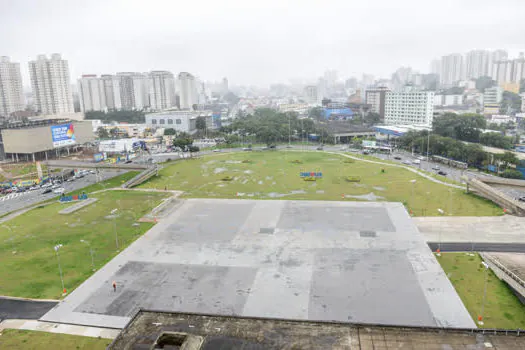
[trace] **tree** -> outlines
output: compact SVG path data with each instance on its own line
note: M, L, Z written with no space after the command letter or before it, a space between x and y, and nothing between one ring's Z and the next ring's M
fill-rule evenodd
M366 123L370 125L378 124L380 122L381 118L381 117L378 113L370 112L365 116L364 120L365 122Z
M513 145L513 141L512 137L505 136L501 133L497 132L488 132L480 135L480 143L487 146L499 148L504 149L511 149Z
M491 77L487 76L481 76L483 77L479 77L476 81L476 89L483 93L485 90L486 89L491 87L496 86L496 83Z
M99 139L108 139L110 136L107 130L103 127L98 127L96 134Z
M193 144L193 140L190 136L189 134L183 132L178 135L178 137L173 140L173 146L179 148L183 151L187 151L192 144Z
M176 135L176 130L172 128L166 128L168 129L164 129L164 134L165 136L172 135Z
M198 146L190 145L188 148L189 152L191 153L195 153L200 151L200 148Z
M515 154L511 152L507 151L501 156L500 160L504 163L505 167L507 167L512 164L516 166L519 162L519 160Z
M206 129L206 120L204 116L200 116L196 118L196 128L201 131Z
M118 136L119 131L117 127L114 127L110 129L109 133L112 139L113 138L118 138L119 134Z
M500 175L501 177L515 179L522 179L523 177L522 173L520 171L513 169L505 169Z
M310 109L308 113L309 118L311 118L315 120L320 121L325 119L322 107L315 107L311 109Z
M504 91L502 95L502 100L500 110L501 113L506 114L508 111L513 112L519 112L521 109L521 99L520 95L509 91Z
M433 124L433 132L442 136L449 137L464 141L475 142L479 142L480 134L480 129L486 129L486 120L482 115L476 114L467 114L457 115L453 113L446 113L442 116L434 119Z

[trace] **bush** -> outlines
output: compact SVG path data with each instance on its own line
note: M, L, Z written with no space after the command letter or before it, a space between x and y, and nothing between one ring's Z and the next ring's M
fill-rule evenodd
M360 177L356 176L348 176L344 179L348 182L360 182Z
M231 176L225 176L220 180L225 181L232 181L233 179L233 177Z
M501 173L500 176L505 178L516 179L522 179L523 177L521 172L517 170L511 169L507 169Z

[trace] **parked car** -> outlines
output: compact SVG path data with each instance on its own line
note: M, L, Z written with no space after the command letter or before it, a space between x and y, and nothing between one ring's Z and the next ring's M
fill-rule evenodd
M398 156L394 156L394 159L397 160L401 160L402 158Z
M525 202L525 196L523 196L516 199L518 199L518 201Z
M252 151L252 148L244 148L241 150L246 151Z
M39 187L40 186L36 185L31 187L28 189L32 191L33 190L39 189Z
M211 152L221 152L221 150L219 149L215 149Z
M55 189L54 188L53 193L57 194L61 194L65 192L65 189L61 187Z
M417 159L416 159L412 161L414 164L421 164L421 160Z
M442 171L438 171L438 174L444 176L448 175L447 174L446 172Z
M437 166L433 166L432 169L438 171L440 170L440 167L436 165Z
M324 147L320 146L315 149L320 150L321 150L322 152L323 148Z
M410 161L406 160L402 162L404 163L403 164L409 165L412 163Z
M41 193L44 194L51 193L52 191L52 189L50 188L45 188L43 192Z

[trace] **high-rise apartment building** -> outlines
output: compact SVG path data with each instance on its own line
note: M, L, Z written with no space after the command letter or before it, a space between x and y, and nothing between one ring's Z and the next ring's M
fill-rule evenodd
M82 75L77 84L80 107L81 112L94 111L103 111L107 109L103 81L95 75Z
M433 115L434 92L422 91L417 91L408 87L407 86L403 92L387 92L385 99L385 116L384 120L386 124L395 125L393 124L428 125L432 125Z
M149 80L147 74L145 74L134 72L121 72L117 74L120 86L120 96L122 109L127 110L141 110L150 106L149 97Z
M14 112L24 110L24 100L22 82L19 63L10 62L9 57L2 56L4 57L0 57L0 116L7 117Z
M436 59L431 61L430 70L431 74L441 75L441 61L440 59Z
M108 110L118 110L122 109L121 97L120 86L120 80L118 77L111 75L102 75L100 79L101 79L103 85L104 95L106 106Z
M178 74L177 85L177 90L179 94L180 105L180 109L192 109L193 105L197 103L197 92L195 78L194 76L187 72L182 72Z
M321 103L321 99L318 94L318 91L317 86L313 85L309 85L304 87L304 96L306 101L311 104L319 104Z
M37 112L44 114L55 114L74 113L73 101L70 83L70 78L67 60L63 60L60 54L52 54L50 60L44 55L38 55L37 60L29 62L29 69L33 94L34 103Z
M487 76L489 73L489 64L491 53L486 50L472 50L466 54L465 60L466 78L469 79L476 79L482 76Z
M170 108L175 106L176 102L175 95L175 79L172 73L167 71L152 71L149 75L149 87L150 109L159 111Z
M381 87L374 89L366 90L365 96L366 104L370 106L370 110L371 112L379 114L381 118L382 123L385 119L385 110L386 94L391 91L385 87Z
M507 60L508 58L508 52L505 50L503 50L499 49L501 50L496 50L492 52L491 52L489 61L488 66L488 72L487 74L494 79L496 78L497 72L494 71L495 66L494 65L495 62Z
M498 82L500 84L502 84L506 82L512 82L513 70L513 61L511 60L500 60L502 61L497 61L493 63L493 74L492 78Z
M441 62L441 67L440 82L443 87L450 87L455 85L460 80L464 79L463 58L462 54L450 54L442 57Z

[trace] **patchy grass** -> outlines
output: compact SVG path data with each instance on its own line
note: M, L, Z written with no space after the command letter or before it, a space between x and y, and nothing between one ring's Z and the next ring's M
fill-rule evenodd
M203 198L232 198L328 200L372 200L402 202L416 216L438 216L438 208L444 209L447 215L462 216L479 216L502 215L502 210L494 204L468 194L462 190L450 188L433 182L405 169L358 161L350 163L344 161L348 159L340 155L318 152L276 151L260 152L239 152L241 153L208 155L197 159L189 159L177 162L162 169L158 176L139 186L145 188L180 190L185 191L184 197ZM305 181L299 177L299 172L323 172L323 178L316 181ZM349 176L360 177L360 183L351 183L344 180ZM226 176L234 178L230 181L222 181ZM249 159L249 163L242 162ZM417 180L414 184L410 180Z
M64 334L51 333L36 331L6 329L1 332L0 339L0 349L13 349L36 350L44 349L63 350L77 349L78 350L103 350L111 343L111 339L105 339L70 335Z
M139 171L129 171L125 173L105 180L85 187L81 189L73 191L72 193L83 192L89 193L101 190L120 187L121 185L134 177L140 173Z
M476 321L481 312L483 297L485 278L485 269L482 265L480 256L477 254L471 256L465 253L442 253L440 257L436 257L455 288L462 301L472 317ZM483 327L486 328L525 329L525 307L513 293L507 285L503 282L489 269L487 272L487 294L483 319L484 323Z
M60 215L58 211L72 204L57 203L36 208L9 221L0 225L0 282L0 295L34 298L46 298L57 299L62 295L62 289L54 246L58 244L64 245L59 251L65 286L68 291L73 290L92 274L91 257L88 245L79 240L84 240L90 243L94 251L95 269L100 268L117 254L115 234L115 223L120 251L153 226L151 223L137 223L138 219L147 213L167 195L163 193L155 193L132 191L110 191L94 195L98 201L69 215ZM118 208L118 216L114 219L109 212Z

